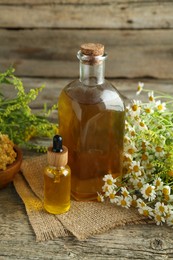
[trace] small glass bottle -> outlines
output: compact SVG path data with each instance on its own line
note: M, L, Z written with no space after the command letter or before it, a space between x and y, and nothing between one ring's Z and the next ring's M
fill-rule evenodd
M112 84L104 78L105 64L105 60L107 56L104 51L104 46L101 44L87 43L89 44L82 44L77 56L80 62L80 78L67 85L62 91L59 97L58 102L59 133L63 136L64 144L69 148L69 163L72 173L72 196L77 200L94 200L97 196L97 192L102 192L103 180L104 174L112 174L114 178L122 175L122 163L123 143L125 119L125 106L120 94Z
M62 137L58 135L56 135L53 139L53 147L49 147L48 150L47 154L48 166L45 168L44 173L44 207L49 213L56 214L61 214L69 210L70 206L71 179L71 172L70 168L67 164L68 160L68 149L64 146L62 144Z

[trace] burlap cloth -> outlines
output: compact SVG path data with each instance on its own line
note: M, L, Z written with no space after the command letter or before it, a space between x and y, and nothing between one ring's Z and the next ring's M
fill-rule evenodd
M43 207L43 169L47 164L46 155L44 155L22 161L21 169L22 173L17 174L14 180L14 185L18 193L25 205L27 214L32 227L36 235L36 241L43 241L60 237L71 235L71 233L80 240L82 240L92 235L104 232L121 225L146 223L146 218L138 214L138 212L134 209L127 209L113 205L115 204L92 202L77 202L73 200L71 202L71 207L68 212L60 215L53 215L46 212Z

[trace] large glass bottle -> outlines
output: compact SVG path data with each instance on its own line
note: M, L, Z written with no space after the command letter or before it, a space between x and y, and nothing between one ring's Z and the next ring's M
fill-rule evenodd
M122 175L122 161L125 109L123 101L120 95L114 86L104 79L105 64L105 60L107 56L104 52L104 45L89 43L81 45L81 50L76 54L80 62L80 78L67 85L62 91L59 98L58 103L59 128L60 134L63 138L64 144L69 150L69 164L72 174L71 192L73 197L77 200L92 200L97 198L97 192L102 192L103 178L105 174L111 174L115 177Z

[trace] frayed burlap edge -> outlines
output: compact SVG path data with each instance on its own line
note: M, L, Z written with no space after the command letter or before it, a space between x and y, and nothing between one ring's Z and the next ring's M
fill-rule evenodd
M138 214L137 210L133 208L129 209L122 208L109 203L105 203L89 202L80 202L72 201L71 210L65 214L59 215L57 216L59 220L63 223L64 227L67 229L80 240L83 240L91 236L105 232L106 232L114 228L119 226L123 226L127 224L145 224L149 221L143 216Z
M37 242L42 241L51 240L57 237L64 237L69 235L70 233L67 231L56 217L56 216L49 214L44 210L42 203L39 198L35 196L21 174L17 174L13 182L16 190L23 201L24 202L27 214L32 227L36 235L36 240Z

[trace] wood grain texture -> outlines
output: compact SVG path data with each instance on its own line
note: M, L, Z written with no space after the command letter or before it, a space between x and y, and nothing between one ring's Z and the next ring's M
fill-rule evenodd
M159 260L168 259L173 259L172 238L173 230L165 226L159 227L153 224L154 225L130 225L122 227L119 227L109 232L89 238L84 241L79 241L71 235L71 237L61 238L46 242L36 243L34 233L28 219L23 203L14 189L13 185L9 185L6 189L0 190L0 199L1 203L0 212L0 226L1 230L0 235L0 259L4 260L9 259L15 260L20 259L34 260L37 259L60 259L58 260L67 259L85 260L98 259L119 259L126 260L131 259L135 260L144 259L155 259Z
M103 43L108 54L108 58L106 62L106 76L111 77L125 77L129 78L138 77L152 77L165 79L168 78L173 78L172 68L173 68L173 30L135 30L131 31L127 30L64 30L39 29L29 30L20 30L14 31L2 29L0 31L0 66L1 70L6 70L10 65L14 65L17 74L21 76L48 77L62 77L66 78L77 77L79 63L76 57L76 54L80 47L80 44L84 42L99 42Z
M173 28L173 6L171 1L122 1L101 1L100 5L99 2L94 0L92 1L51 1L50 5L47 1L40 1L36 5L37 1L24 1L26 2L18 1L8 1L6 6L3 1L1 1L0 12L0 27L3 28L93 28L107 28L122 29L165 28Z

